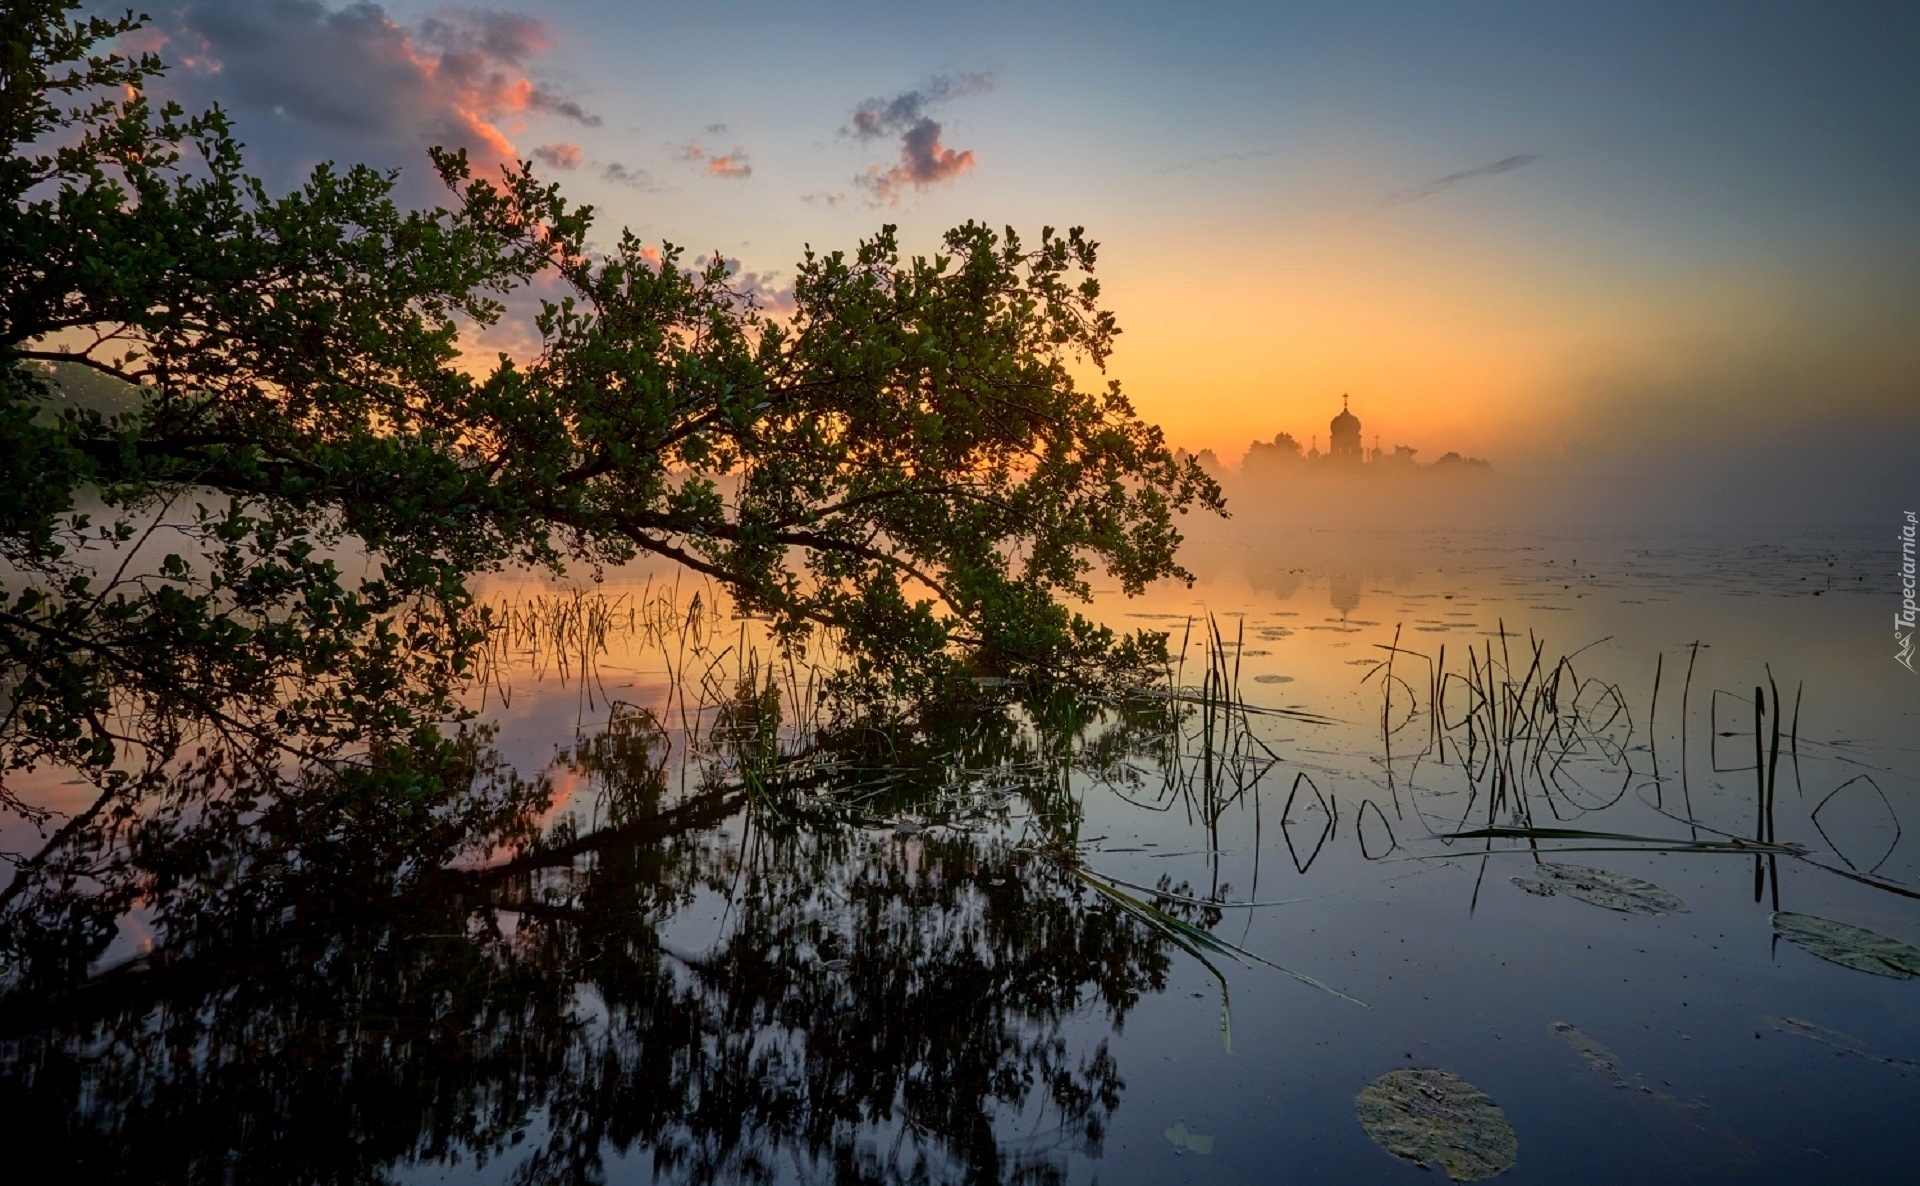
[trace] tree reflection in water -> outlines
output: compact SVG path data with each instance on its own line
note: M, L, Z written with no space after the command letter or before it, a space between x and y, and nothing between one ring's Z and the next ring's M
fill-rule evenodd
M632 1158L661 1178L697 1182L803 1175L847 1181L1059 1180L1076 1156L1096 1157L1124 1084L1105 1044L1072 1040L1066 1022L1091 1007L1117 1026L1142 993L1162 989L1169 963L1160 941L1031 854L1021 839L1070 837L1076 818L1063 770L1069 749L1014 711L989 710L893 737L857 733L834 741L771 791L765 782L668 770L666 736L645 713L629 712L559 756L537 780L521 780L474 735L457 747L460 778L430 778L396 755L366 770L263 786L210 759L137 814L89 818L13 881L0 920L10 989L0 1008L0 1107L17 1136L88 1181L376 1181L412 1164L487 1166L514 1181L598 1181L614 1160ZM129 909L151 927L159 946L134 962L91 974ZM593 822L541 825L558 788L589 784ZM1078 733L1111 749L1127 722L1070 713ZM905 813L931 821L925 828L880 826Z

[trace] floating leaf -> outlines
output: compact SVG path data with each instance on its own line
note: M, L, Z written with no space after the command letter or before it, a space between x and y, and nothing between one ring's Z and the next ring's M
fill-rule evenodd
M1215 1138L1210 1135L1201 1135L1190 1132L1182 1121L1164 1131L1164 1135L1175 1147L1176 1152L1191 1152L1201 1155L1210 1155L1213 1150Z
M1454 1182L1483 1181L1513 1167L1517 1154L1517 1139L1502 1110L1490 1097L1457 1075L1433 1067L1390 1071L1363 1088L1356 1099L1360 1125L1377 1144L1395 1156L1426 1166L1438 1165Z
M1826 960L1873 974L1906 979L1920 973L1920 948L1867 929L1811 915L1788 912L1777 912L1771 915L1775 934Z
M1542 862L1535 867L1542 879L1538 881L1517 877L1512 879L1515 885L1530 893L1546 896L1562 893L1604 908L1633 914L1652 915L1686 912L1688 908L1679 897L1649 882L1605 870L1590 867Z

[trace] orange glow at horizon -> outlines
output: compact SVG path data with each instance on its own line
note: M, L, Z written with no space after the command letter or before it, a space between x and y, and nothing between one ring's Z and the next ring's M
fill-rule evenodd
M1896 407L1902 389L1897 359L1858 333L1855 310L1808 309L1798 276L1734 268L1620 267L1603 258L1554 258L1462 227L1419 234L1383 219L1351 218L1265 236L1217 234L1156 241L1150 254L1109 249L1101 264L1104 294L1124 330L1108 368L1145 419L1161 426L1175 447L1214 450L1223 464L1236 466L1251 442L1289 431L1307 448L1316 434L1325 449L1329 422L1349 393L1367 447L1414 446L1424 462L1451 450L1500 462L1557 456L1568 442L1631 448L1641 414L1680 393L1687 403L1661 426L1667 433L1711 433L1714 414L1731 410L1755 430L1805 413L1807 392L1843 390L1862 406ZM1787 366L1775 354L1790 339L1799 355Z
M1549 308L1517 260L1495 260L1475 245L1419 242L1372 222L1251 240L1231 237L1156 244L1156 256L1178 253L1188 265L1176 271L1118 258L1103 279L1124 331L1111 366L1144 417L1163 426L1171 443L1191 449L1212 448L1226 465L1236 465L1250 442L1290 431L1306 447L1317 433L1324 450L1329 421L1349 393L1368 447L1411 445L1428 461L1451 449L1479 456L1509 450L1546 430L1538 394L1558 369L1571 328L1605 332L1597 309L1570 314L1563 300ZM1457 266L1462 257L1477 259L1473 269Z

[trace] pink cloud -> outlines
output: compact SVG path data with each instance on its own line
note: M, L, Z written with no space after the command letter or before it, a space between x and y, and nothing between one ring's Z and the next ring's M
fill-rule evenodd
M971 170L976 161L973 151L948 148L941 142L942 124L927 114L928 109L956 99L993 90L997 79L991 71L936 76L920 87L888 98L869 99L857 107L841 133L864 143L897 134L900 138L900 160L890 167L873 166L854 180L868 191L875 204L895 204L908 188L921 190L954 179Z
M217 102L236 114L253 155L297 177L319 159L351 159L416 171L429 145L465 148L484 171L521 157L514 141L531 121L558 120L591 127L602 123L577 100L536 79L530 68L556 41L545 21L519 14L447 8L409 28L378 4L363 2L334 7L323 0L279 0L269 2L192 5L155 29L175 70L154 89L196 108Z
M877 202L896 203L905 188L923 189L955 178L971 170L976 162L972 150L956 151L941 144L942 125L928 117L921 117L903 133L900 162L883 171L876 165L855 180L868 188Z
M742 180L752 175L752 168L749 158L742 148L736 147L731 153L723 155L710 155L706 149L695 141L687 141L678 152L681 160L694 163L705 162L706 171L709 175L734 180Z

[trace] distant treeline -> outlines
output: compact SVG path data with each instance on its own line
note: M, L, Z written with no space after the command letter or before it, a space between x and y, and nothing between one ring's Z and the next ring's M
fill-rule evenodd
M1229 470L1213 449L1204 449L1193 455L1181 451L1179 456L1193 456L1205 471L1218 478L1236 476L1241 479L1281 478L1307 475L1362 472L1378 476L1419 473L1440 474L1491 474L1497 472L1488 461L1449 451L1431 463L1417 460L1418 449L1400 444L1390 451L1378 448L1364 450L1361 461L1306 449L1291 433L1280 432L1270 441L1254 440L1233 470Z

